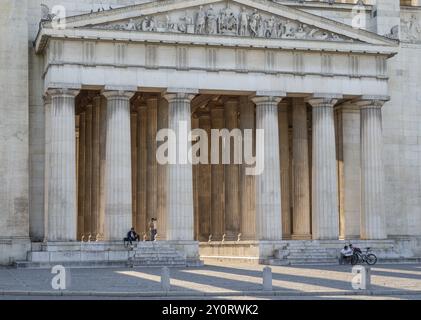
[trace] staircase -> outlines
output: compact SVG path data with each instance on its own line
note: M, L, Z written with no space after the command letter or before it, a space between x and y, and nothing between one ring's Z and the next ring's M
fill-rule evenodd
M185 267L187 264L186 260L186 256L182 253L173 248L168 245L152 243L148 243L140 243L136 246L133 249L129 254L128 262L129 266L133 267L150 266L162 266L181 267Z
M340 252L346 242L333 240L327 241L304 241L288 241L274 251L274 256L264 261L265 264L278 265L295 265L312 264L319 265L338 264L338 260ZM389 240L377 241L369 241L357 240L351 242L357 247L363 249L367 247L371 247L373 251L378 257L380 261L384 260L384 257L390 258L394 251L394 242Z
M120 243L76 243L50 244L46 245L42 244L34 244L31 251L28 252L26 261L19 261L15 262L15 267L20 268L50 268L55 265L62 265L66 267L77 267L81 268L100 267L151 267L166 266L171 267L202 266L203 262L196 260L187 259L186 254L170 244L163 242L150 242L149 241L135 243L131 246L126 247Z

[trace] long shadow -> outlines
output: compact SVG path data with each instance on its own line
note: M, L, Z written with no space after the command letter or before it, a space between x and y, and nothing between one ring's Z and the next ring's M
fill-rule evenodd
M211 275L190 273L186 271L190 270L192 269L171 269L170 271L171 279L181 280L198 284L208 285L219 288L223 291L226 290L242 291L257 290L261 290L263 286L259 283L249 282L245 280L231 279L229 278L229 274L225 277ZM160 270L155 270L139 269L139 271L149 274L158 275L160 274ZM297 290L279 286L273 286L277 290L282 290L294 292L298 292ZM188 289L183 287L179 287L183 290L188 290L200 292L204 290ZM173 288L177 288L176 286L172 286ZM210 268L206 268L205 270Z
M320 286L328 288L343 290L352 290L352 285L350 281L333 279L325 278L321 278L309 276L300 276L292 274L281 274L274 272L272 276L274 280L288 281L297 283L302 284ZM262 272L254 270L248 270L235 268L231 266L227 267L211 265L205 267L211 270L229 273L235 273L241 275L247 276L262 277ZM378 285L372 285L371 289L375 290L379 290L390 289L389 287ZM348 274L351 274L351 268L350 266ZM395 290L401 290L400 288Z

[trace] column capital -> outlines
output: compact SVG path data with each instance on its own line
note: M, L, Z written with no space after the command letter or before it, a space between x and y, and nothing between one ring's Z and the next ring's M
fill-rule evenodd
M108 99L119 98L128 99L128 100L132 98L134 96L135 92L135 91L116 90L105 90L101 92L104 97Z
M343 98L344 97L340 94L324 93L315 93L310 97L306 99L306 103L307 101L313 108L322 107L333 107L338 101L338 100Z
M353 103L361 109L375 108L379 108L381 109L386 102L390 100L390 96L363 96L357 100L353 101L355 102Z
M271 103L274 104L278 104L282 101L283 97L277 96L256 96L251 99L258 107L261 104Z
M66 96L75 97L79 94L80 90L78 89L57 88L49 88L51 89L47 89L45 93L45 96L50 96L51 98L57 96Z
M182 100L186 101L186 99L189 104L195 98L196 94L197 93L181 92L168 92L162 96L170 103L177 100Z
M44 93L46 94L43 94L43 98L44 104L51 104L51 95L48 94L48 93Z

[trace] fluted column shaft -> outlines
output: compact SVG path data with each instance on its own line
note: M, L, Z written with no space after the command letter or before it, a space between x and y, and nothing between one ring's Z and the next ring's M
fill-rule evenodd
M188 158L188 153L191 149L191 143L187 135L191 132L191 102L195 95L184 93L173 93L165 96L169 104L168 128L175 133L177 137L175 145L169 147L174 149L178 157L175 162L168 165L167 206L167 240L194 240L194 221L193 198L193 186L192 165L190 161L183 161Z
M287 102L282 101L279 105L278 113L279 131L280 155L281 184L281 203L283 235L283 239L289 239L291 236L291 222L290 199L290 155L289 132L288 110L288 106Z
M252 99L256 105L256 130L264 130L264 141L256 140L256 155L259 160L264 162L264 169L262 173L256 176L256 232L257 240L282 240L281 203L280 166L279 139L278 116L278 105L281 99L276 97L259 97ZM264 151L258 146L263 146Z
M384 172L382 156L383 149L382 120L381 108L384 102L382 101L366 101L360 103L361 109L361 237L364 239L383 239L387 238L385 215L383 193L384 195Z
M309 175L308 139L307 110L306 104L303 98L294 98L293 101L293 238L300 239L306 239L311 238L310 196Z
M219 155L218 164L213 164L211 168L211 229L212 239L219 241L221 240L224 233L225 225L225 195L224 172L224 166L222 163L222 145L220 142L219 147ZM211 107L211 120L213 129L221 130L224 129L224 109L222 105Z
M334 119L334 112L333 108L337 100L329 98L322 98L320 99L312 99L308 101L313 107L313 113L312 172L312 229L313 239L338 239L339 235L338 189L336 154Z
M75 97L79 91L69 90L51 90L47 93L51 96L51 107L49 115L50 137L50 143L48 152L49 166L47 175L48 183L48 220L47 241L75 241L77 234L76 175L76 156L75 115Z
M236 240L240 231L240 219L239 184L239 165L234 163L235 147L234 139L230 139L229 143L230 145L230 164L225 164L225 229L227 240ZM239 128L238 119L238 99L229 99L225 104L225 122L226 128L230 131Z
M107 130L106 153L106 169L105 178L106 194L105 217L105 240L121 240L131 227L132 221L132 196L131 173L130 105L130 99L133 95L133 92L111 91L107 91L103 93L107 100Z

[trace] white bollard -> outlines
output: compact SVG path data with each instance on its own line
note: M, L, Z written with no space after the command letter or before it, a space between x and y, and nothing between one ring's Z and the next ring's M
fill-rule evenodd
M352 268L352 272L354 276L352 280L352 286L354 290L370 290L371 286L371 271L370 267L360 266L355 266Z
M161 273L161 287L163 291L170 291L171 286L170 281L170 272L168 267L163 267Z
M266 291L272 291L272 269L269 267L265 267L263 270L263 290Z

